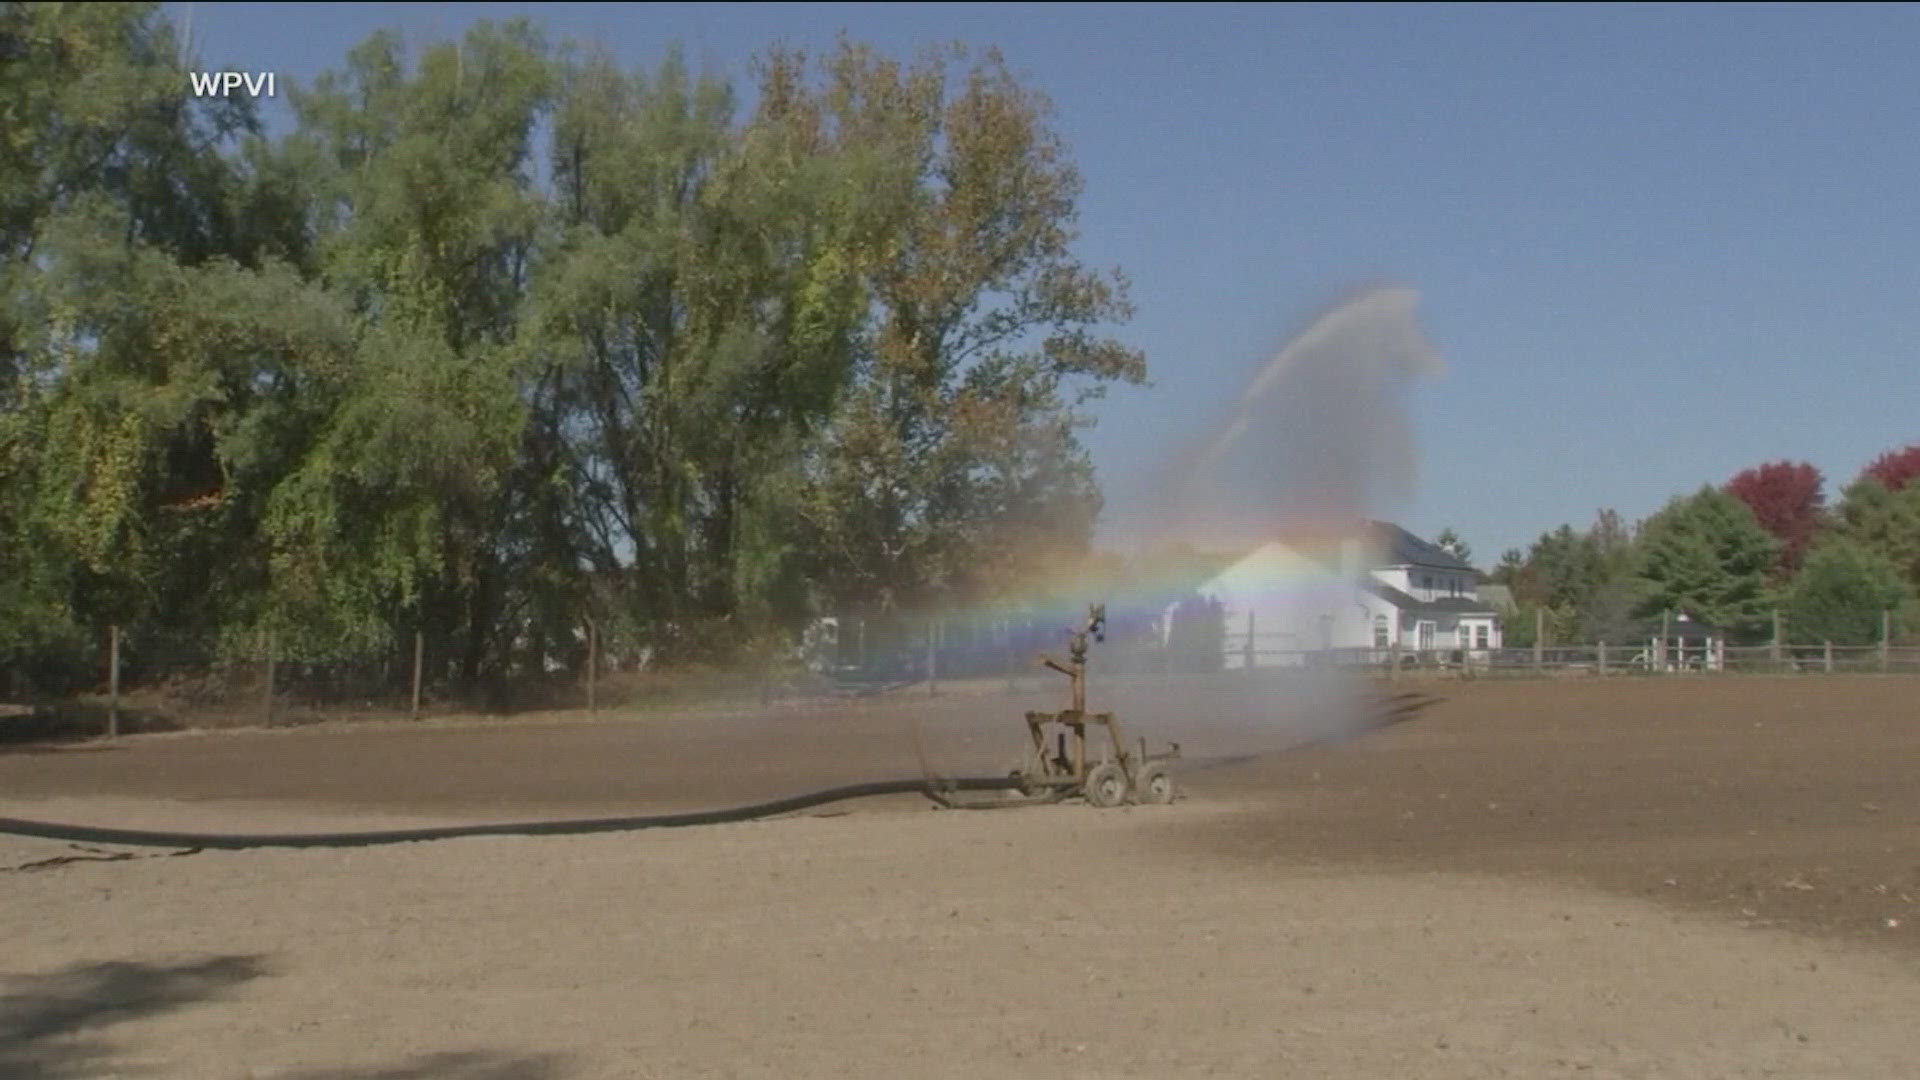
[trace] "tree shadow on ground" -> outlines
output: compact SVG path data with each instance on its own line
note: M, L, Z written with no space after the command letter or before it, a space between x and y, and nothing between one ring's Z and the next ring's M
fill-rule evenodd
M7 1080L72 1080L149 1075L165 1070L129 1059L126 1050L101 1034L102 1029L223 999L241 985L273 973L261 956L231 955L178 964L115 962L75 965L50 974L0 976L0 1078ZM272 1074L275 1080L558 1080L563 1061L556 1055L512 1055L487 1052L446 1052L418 1056L393 1066L308 1070Z
M84 1077L139 1075L140 1069L116 1061L116 1047L97 1032L112 1025L179 1010L220 998L238 986L269 973L261 957L233 955L180 964L117 962L76 965L51 974L0 976L0 1076L13 1080L77 1080Z

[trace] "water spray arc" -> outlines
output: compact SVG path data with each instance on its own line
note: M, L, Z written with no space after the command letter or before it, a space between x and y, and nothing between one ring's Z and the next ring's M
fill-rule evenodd
M1202 548L1230 545L1245 551L1279 535L1303 530L1322 536L1349 534L1365 519L1389 512L1411 495L1417 475L1417 457L1402 396L1415 382L1441 373L1445 366L1415 316L1420 294L1405 287L1383 286L1362 290L1317 315L1251 374L1245 387L1162 479L1154 517L1162 542L1178 541Z

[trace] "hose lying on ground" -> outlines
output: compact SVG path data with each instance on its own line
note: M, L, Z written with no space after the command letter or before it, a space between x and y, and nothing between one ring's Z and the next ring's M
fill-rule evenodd
M935 786L926 779L880 781L841 786L757 804L724 809L628 817L483 824L358 832L299 834L212 834L122 829L0 818L0 834L82 843L128 846L236 850L267 848L333 848L371 846L481 836L560 836L741 822L859 798L907 794L933 794L934 787L947 791L1007 790L1018 783L1010 777L940 778Z
M273 835L217 834L120 829L0 818L0 834L71 842L127 846L231 850L267 848L359 847L480 836L561 836L741 822L859 798L923 793L939 804L957 809L980 809L1021 804L967 804L941 796L956 791L1002 791L1020 788L1021 781L1011 776L943 778L934 774L921 752L922 778L852 784L736 808L614 818L483 824L365 832ZM1439 699L1404 693L1395 698L1375 726L1382 726L1411 718ZM1264 755L1248 754L1187 763L1189 769L1229 767Z
M921 778L851 784L740 807L642 816L446 826L343 833L283 834L219 834L125 829L0 818L0 834L87 844L193 849L238 850L269 848L337 848L371 846L481 836L562 836L743 822L860 798L923 793L940 806L955 809L989 809L1063 800L1068 794L1063 790L1052 798L994 803L967 803L942 796L958 791L1003 791L1020 789L1022 781L1012 776L940 778L930 770ZM1242 764L1264 755L1246 754L1188 761L1185 768L1196 771Z

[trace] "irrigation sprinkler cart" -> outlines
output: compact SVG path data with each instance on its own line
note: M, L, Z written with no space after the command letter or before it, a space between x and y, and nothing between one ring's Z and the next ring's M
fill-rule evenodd
M1116 716L1112 712L1090 713L1086 711L1086 667L1088 637L1104 642L1105 605L1093 605L1084 627L1070 636L1070 659L1065 665L1050 657L1041 657L1042 665L1068 677L1071 688L1070 708L1056 712L1029 711L1025 714L1030 740L1020 764L1010 774L1021 803L1057 802L1080 794L1095 807L1111 807L1130 802L1165 805L1174 802L1178 792L1167 764L1181 755L1178 743L1169 743L1169 750L1149 755L1144 737L1135 751L1129 749ZM1110 736L1097 761L1089 756L1087 727L1102 726ZM945 805L957 806L948 792L937 798ZM1049 728L1056 737L1051 751L1048 744ZM997 805L1009 805L1003 798Z

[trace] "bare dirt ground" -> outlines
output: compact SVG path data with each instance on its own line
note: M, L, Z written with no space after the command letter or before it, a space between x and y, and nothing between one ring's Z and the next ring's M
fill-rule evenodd
M1173 687L1128 698L1140 734L1176 732L1193 755L1181 805L1102 812L1074 805L985 813L934 812L908 798L738 825L572 838L484 838L335 851L86 851L50 841L0 840L0 1076L524 1080L599 1077L1910 1077L1920 1050L1920 679L1758 678L1406 684L1367 715L1400 720L1356 737L1276 752L1326 728L1297 703L1253 716L1242 698ZM0 815L144 827L271 831L642 812L740 803L828 784L915 774L901 711L920 712L927 757L948 773L1003 769L1019 736L1016 699L952 694L731 719L450 724L184 735L0 754Z

